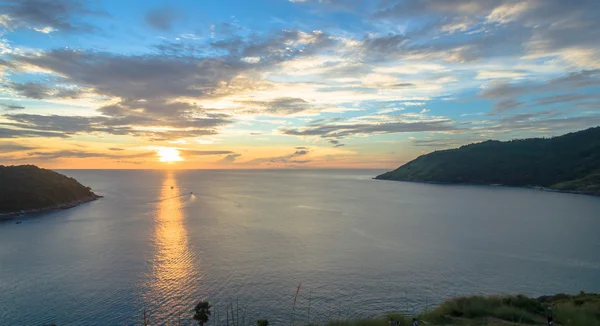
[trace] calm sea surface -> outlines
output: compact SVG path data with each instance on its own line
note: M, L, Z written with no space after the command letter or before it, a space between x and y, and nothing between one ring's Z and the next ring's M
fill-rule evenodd
M395 311L420 311L454 295L516 293L539 295L582 290L600 292L600 198L513 188L436 185L370 180L381 171L366 170L210 171L60 171L91 187L106 198L69 210L0 224L0 325L120 325L141 324L144 309L152 324L190 324L191 310L199 299L207 298L217 309L212 316L225 320L225 307L233 302L235 313L248 324L267 317L272 325L289 325L297 286L301 282L294 318L300 322L378 315Z

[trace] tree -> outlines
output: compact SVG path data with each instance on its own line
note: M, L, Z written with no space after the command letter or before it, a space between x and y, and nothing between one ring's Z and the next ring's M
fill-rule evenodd
M197 321L200 326L202 326L206 323L208 322L209 318L211 315L211 311L209 310L213 307L211 307L208 301L200 301L196 306L194 310L195 312L193 319Z
M269 325L268 320L264 319L259 320L257 322L257 326L267 326Z

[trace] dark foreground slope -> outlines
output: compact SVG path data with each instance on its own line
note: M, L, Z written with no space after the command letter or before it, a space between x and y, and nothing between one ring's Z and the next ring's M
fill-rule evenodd
M561 294L536 298L529 298L523 295L511 296L493 296L485 297L481 296L461 297L448 300L432 310L427 311L414 317L420 321L419 325L439 326L444 325L477 326L481 325L496 326L523 325L548 325L546 317L551 316L555 325L572 326L600 326L600 295L581 292L577 295ZM329 322L325 326L388 326L391 318L400 326L407 326L411 325L413 317L408 317L398 314L392 314L384 318L353 320L342 320Z
M476 184L497 184L513 186L539 186L562 190L600 195L600 127L596 127L548 139L526 139L503 142L490 140L485 142L467 145L456 149L437 151L417 158L393 171L375 177L379 179L407 181Z
M11 213L24 211L27 212L66 208L74 206L80 203L96 199L100 197L93 193L90 188L82 185L76 180L53 171L39 168L33 165L11 166L0 166L0 214L7 215Z

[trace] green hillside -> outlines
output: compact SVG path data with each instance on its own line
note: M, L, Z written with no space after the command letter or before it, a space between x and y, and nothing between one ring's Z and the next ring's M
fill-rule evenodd
M418 157L395 170L378 176L377 179L406 181L477 184L497 184L513 186L540 186L560 190L600 194L600 126L581 131L547 139L540 138L516 140L504 142L491 140L480 143L466 145L456 149L438 151Z
M23 210L44 209L71 203L78 201L85 201L99 197L93 193L90 188L84 186L74 179L50 170L39 168L33 165L11 166L4 166L0 165L0 213L4 213L17 212Z

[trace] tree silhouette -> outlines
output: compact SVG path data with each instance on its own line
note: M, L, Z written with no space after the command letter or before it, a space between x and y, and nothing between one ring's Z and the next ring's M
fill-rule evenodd
M211 311L209 310L213 307L211 307L208 301L200 301L196 306L194 310L195 312L193 319L197 321L200 326L203 326L207 321L208 323L209 318L211 315Z
M268 320L264 319L259 320L257 322L257 326L267 326L269 325Z

